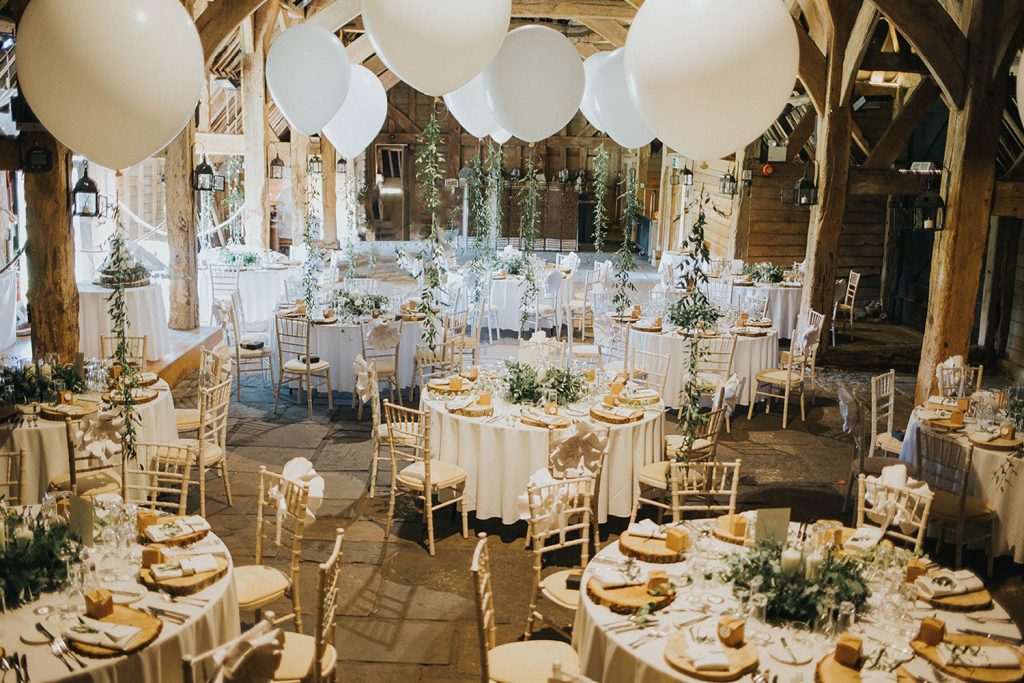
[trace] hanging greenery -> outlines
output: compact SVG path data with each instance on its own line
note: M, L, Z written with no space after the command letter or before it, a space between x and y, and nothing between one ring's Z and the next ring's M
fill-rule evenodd
M608 218L605 206L609 179L609 154L603 142L597 149L594 167L594 193L595 203L593 211L595 251L599 253L603 250Z
M473 246L474 262L478 261L488 249L488 212L486 187L487 179L479 149L467 165L466 192L469 224L473 235Z
M230 155L226 167L226 174L227 190L225 198L225 209L229 217L236 214L244 204L244 186L242 180L244 165L244 157L240 155ZM230 234L229 241L234 244L241 244L244 240L244 225L241 213L229 223ZM213 193L200 193L208 196Z
M326 254L322 241L322 220L319 208L321 177L320 173L310 172L307 179L306 194L306 213L302 238L306 249L306 260L303 265L302 281L303 295L307 319L312 319L316 296L319 276L324 267L324 261Z
M131 356L128 338L128 318L126 306L125 291L135 265L135 261L128 248L124 238L124 228L121 222L119 209L115 209L114 215L115 229L112 236L108 261L115 275L111 284L112 291L108 298L108 317L111 322L111 333L118 340L113 359L120 368L120 374L117 379L116 394L119 398L124 424L124 433L122 439L122 463L135 456L136 433L139 418L135 411L135 391L139 385L139 370L129 362Z
M625 190L624 196L625 206L623 218L623 240L615 256L615 289L612 304L618 316L624 316L633 306L632 295L636 290L635 284L631 280L630 274L636 268L632 247L632 236L639 223L640 213L637 192L637 181L635 169L631 169L624 180Z
M445 157L442 151L440 126L437 116L435 102L435 108L427 125L416 140L420 146L415 155L416 178L420 188L421 200L425 209L430 215L431 223L429 237L420 255L423 266L419 311L424 317L422 339L432 352L436 349L439 330L439 305L437 294L441 286L442 261L445 256L441 238L438 212L441 206L441 186L443 182Z
M526 266L522 274L525 280L525 285L522 292L520 323L520 332L524 332L539 291L532 263L532 258L535 247L536 237L540 222L540 186L531 148L526 159L523 180L519 188L517 198L520 205L520 234L523 258Z
M486 173L487 173L486 191L487 213L487 232L488 258L494 258L494 249L497 244L497 238L501 235L503 220L504 170L505 156L502 145L496 146L489 142L488 149Z

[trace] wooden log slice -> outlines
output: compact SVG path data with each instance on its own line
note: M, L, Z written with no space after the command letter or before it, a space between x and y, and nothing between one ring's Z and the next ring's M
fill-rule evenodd
M1017 451L1024 443L1024 439L1018 437L1011 439L1007 439L1000 437L987 441L976 439L973 432L967 434L970 443L980 449L1002 451Z
M525 414L520 416L520 421L525 425L548 429L564 429L569 427L573 423L570 419L564 416L554 416L558 418L556 422L549 424Z
M663 326L642 327L634 325L633 330L637 332L656 333L661 333L663 330Z
M154 400L158 397L160 392L154 389L142 388L138 388L134 390L133 405L145 404ZM105 392L102 397L104 401L117 405L121 405L124 403L123 396L120 391Z
M763 328L771 328L773 325L773 320L769 319L758 321L753 321L747 320L746 326L750 327Z
M723 515L715 520L711 528L712 534L718 539L731 544L743 546L746 540L745 536L736 536L730 533L731 522L733 515ZM752 524L748 518L747 525Z
M621 425L634 423L643 420L644 415L643 411L638 410L634 416L629 418L617 415L602 406L602 403L591 407L589 411L590 416L597 420L611 424L616 424Z
M929 427L939 431L950 432L954 432L963 430L965 425L961 424L957 425L952 423L949 418L937 418L939 419L923 420L923 422Z
M228 560L221 557L215 557L217 564L217 570L195 574L188 576L159 581L154 578L149 568L140 569L139 576L141 583L153 591L165 591L173 595L191 595L200 591L213 584L226 574L229 566Z
M642 607L649 606L652 611L658 610L670 605L675 598L675 593L660 595L652 595L648 592L646 583L642 585L613 588L604 588L597 585L593 580L589 578L586 588L587 594L593 602L608 608L614 613L625 614L633 614Z
M77 653L85 656L99 658L110 658L137 652L151 643L159 636L163 626L163 621L157 617L146 612L123 605L115 604L111 614L98 620L105 623L128 625L142 629L138 636L123 651L115 650L78 642L72 639L67 639L68 646Z
M681 562L685 559L685 552L674 551L667 548L665 540L633 536L624 531L619 538L620 551L625 555L645 562L657 564L665 564Z
M449 383L435 384L428 383L427 388L431 391L439 394L448 395L457 395L470 393L473 389L473 383L466 380L464 380L458 389L452 389Z
M41 417L51 420L62 421L66 418L77 420L98 411L99 406L94 403L77 401L70 404L66 404L59 407L54 405L41 405L40 410Z
M936 608L948 611L957 612L970 612L988 609L993 605L992 596L986 588L981 590L958 595L933 598L922 598Z
M146 535L142 534L143 543L157 543L172 547L180 547L192 544L201 540L209 534L210 530L197 531L175 538L157 541L153 541ZM156 524L164 524L175 519L182 519L182 516L171 516L169 517L161 517Z
M487 406L471 405L464 408L448 411L453 414L468 417L483 417L492 415L494 411L494 406Z
M688 655L687 644L684 632L676 631L669 636L665 648L665 660L676 669L696 679L705 681L718 682L734 681L757 669L759 660L757 646L751 642L747 642L738 647L723 647L730 664L728 670L697 670Z
M842 665L835 660L834 653L830 653L819 661L815 669L815 683L859 683L861 679L861 674L859 670ZM917 679L902 667L897 669L897 683L914 683Z
M910 644L915 653L923 658L943 672L972 683L1015 683L1024 679L1024 655L1019 648L981 636L966 634L946 634L944 642L955 645L1004 647L1014 653L1018 659L1018 666L1014 668L971 668L944 664L936 646L930 646L921 641L913 640Z

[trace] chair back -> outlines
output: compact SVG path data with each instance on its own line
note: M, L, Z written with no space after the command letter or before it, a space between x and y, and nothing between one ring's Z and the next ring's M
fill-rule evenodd
M302 286L299 278L290 277L290 278L285 279L284 284L285 296L289 303L293 303L303 298Z
M622 363L624 371L628 371L628 364L630 357L630 348L632 328L632 323L622 322L606 316L601 316L603 321L595 326L595 339L601 351L602 362L617 361ZM611 332L603 341L596 338L606 324L610 327Z
M534 553L540 555L579 546L581 554L580 566L585 566L588 560L591 522L592 498L595 493L595 477L583 476L556 481L552 483L527 487L527 494L530 516L530 531Z
M969 487L970 466L973 456L973 445L964 445L927 427L921 426L918 431L915 459L915 467L917 475L934 490L952 493L960 496L961 507L965 502Z
M843 302L845 306L853 307L855 303L857 290L858 290L861 274L851 270Z
M267 470L266 466L261 466L259 472L255 549L255 564L262 565L267 557L276 556L278 549L285 548L289 558L289 573L294 609L298 612L298 585L300 562L309 491L308 485L287 479L280 474ZM281 617L280 621L293 617L293 614Z
M723 426L725 422L727 409L724 404L724 386L716 392L716 405L720 406L706 413L704 421L694 427L694 444L688 448L682 448L671 454L674 458L695 462L716 459L718 445ZM711 445L699 444L700 440L706 442ZM692 454L694 449L700 452L696 455Z
M319 565L318 588L319 601L317 607L314 637L315 645L312 676L312 683L320 683L326 679L322 664L328 647L334 644L337 621L338 595L340 586L344 529L337 527L334 547L328 559Z
M254 634L262 638L272 639L275 634L276 614L272 611L264 610L262 616L262 621L226 643L208 651L193 655L185 654L182 658L182 683L198 683L218 680L226 655L242 647L246 650L245 656L251 657L260 655L250 642L243 646L243 642L252 640ZM257 663L261 665L279 663L283 652L275 647L270 657ZM266 672L266 678L270 677L274 671L262 670ZM276 634L283 640L283 635L278 628Z
M711 304L718 307L728 307L732 305L733 288L734 286L732 281L727 281L719 280L717 281L711 280L706 283L707 291L707 296Z
M806 319L806 324L816 328L820 331L823 327L825 315L818 312L813 309L809 309Z
M200 363L199 374L201 386L209 387L219 383L230 376L231 368L231 358L225 347L219 345L211 349L200 347Z
M768 302L768 297L754 292L742 294L739 300L739 311L748 315L751 320L761 320L765 318L767 314Z
M380 281L372 278L349 278L345 280L345 288L351 291L366 294L376 294L380 293Z
M444 331L444 339L448 340L454 337L461 337L465 338L468 322L468 309L463 309L452 313L446 314L443 321Z
M646 388L654 390L663 396L671 362L671 356L634 348L631 353L631 358L629 367L631 378Z
M146 363L147 349L147 336L125 336L127 361L144 372ZM115 359L119 343L119 337L115 335L101 335L100 339L101 343L101 354L102 358Z
M983 365L975 366L955 366L949 367L941 364L937 366L938 390L942 396L968 396L981 389L984 367Z
M67 444L70 490L77 493L77 486L78 478L82 475L103 471L111 471L116 472L122 469L125 453L122 449L116 462L104 460L88 450L82 451L76 445L78 428L85 429L83 421L75 421L66 416L65 422L66 446ZM123 439L123 426L117 430L119 443Z
M481 679L483 683L489 683L490 679L489 670L489 651L496 646L496 617L493 598L493 585L486 533L481 532L472 558L470 570L473 578L480 651L480 657Z
M373 360L389 358L393 359L396 371L398 367L404 321L384 321L375 326L364 323L359 323L362 352L365 359L372 362Z
M5 503L10 506L16 506L25 504L25 486L24 449L12 452L0 452L0 489L3 494Z
M278 315L276 319L276 332L279 362L279 367L283 368L289 357L304 358L307 369L310 365L310 332L311 326L308 320L303 317L290 317Z
M226 436L230 403L232 378L228 375L226 379L208 388L200 388L199 395L199 420L200 424L198 432L200 455L206 443L215 444L223 449L226 448Z
M209 275L211 287L212 299L229 299L239 288L240 269L235 266L212 264L209 267Z
M125 503L133 503L142 508L165 511L175 515L186 515L187 495L194 455L189 447L167 444L137 443L136 448L136 458L134 466L131 461L126 463L122 478L122 498Z
M372 362L368 361L369 369L368 374L369 388L371 396L370 398L372 423L374 429L373 433L376 439L377 429L382 423L380 401L380 396L379 381L376 369ZM359 371L358 358L353 365L353 370L356 375Z
M709 516L715 513L724 514L735 514L741 459L732 462L698 461L672 461L669 466L669 476L671 504L674 519L682 519L685 513L694 512Z
M518 363L533 364L539 361L548 364L560 367L563 365L567 343L540 335L535 331L530 340L521 340L519 344Z
M540 297L544 299L552 299L556 298L564 279L562 273L556 269L551 269L545 276L542 283L542 289Z
M921 552L929 518L933 495L930 491L892 487L877 481L869 481L865 475L861 474L858 482L857 527L865 526L868 522L883 529L886 536L912 546L915 552ZM871 503L866 502L870 497Z
M875 449L874 445L879 434L891 434L894 427L895 381L895 370L891 368L889 372L872 377L871 382L871 450ZM879 424L883 425L880 430Z
M736 336L704 338L699 339L697 347L700 355L697 364L697 374L706 376L713 375L720 377L722 382L726 382L732 373L734 359L737 340Z
M862 412L861 402L854 390L846 384L842 383L837 390L837 397L843 421L842 429L844 433L851 434L853 443L855 457L859 460L859 471L864 471L866 454L864 446L864 433L863 422L861 418Z
M430 416L428 412L397 405L385 399L383 403L385 420L388 426L388 440L392 462L392 473L395 477L400 462L416 462L420 461L424 463L424 491L430 491L430 473L429 440Z

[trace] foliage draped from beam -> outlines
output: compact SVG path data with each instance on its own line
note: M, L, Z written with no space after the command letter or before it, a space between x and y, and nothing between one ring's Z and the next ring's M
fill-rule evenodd
M441 135L439 121L435 110L431 114L429 122L417 139L420 147L415 156L416 178L419 184L423 206L429 212L431 219L430 233L420 256L423 266L419 311L424 317L422 339L432 352L437 348L439 304L437 296L441 286L441 262L445 255L441 239L438 212L441 206L441 188L444 178L445 157L441 150Z
M625 190L624 196L625 206L623 218L623 240L615 256L615 291L612 302L617 315L621 317L627 313L633 306L632 295L636 290L635 284L631 280L630 275L636 266L632 249L633 245L632 236L639 223L640 214L637 193L637 175L635 169L631 169L624 180Z
M306 215L304 223L303 239L306 249L306 260L303 265L303 276L302 281L304 301L307 319L312 319L316 297L319 276L325 265L324 261L326 254L322 240L322 219L319 211L316 207L320 197L321 174L311 171L307 177L306 198Z
M139 417L135 410L135 390L139 385L139 370L130 363L130 348L128 338L128 316L126 307L125 290L134 270L131 264L134 260L131 256L124 238L124 230L120 217L120 209L115 209L114 217L115 229L111 238L110 255L110 263L116 275L112 284L112 291L108 298L108 316L111 322L111 331L118 341L113 358L120 367L120 375L117 379L116 390L120 395L121 412L124 420L121 455L123 464L135 456L136 432Z
M520 205L520 233L525 270L522 274L525 280L520 307L520 332L524 332L532 309L535 305L539 292L532 260L535 248L536 236L540 221L540 188L537 176L538 170L535 164L531 147L525 161L524 176L518 192L518 198Z
M597 149L594 168L594 193L595 203L593 211L595 251L600 254L603 250L608 218L605 206L609 179L609 154L603 142Z

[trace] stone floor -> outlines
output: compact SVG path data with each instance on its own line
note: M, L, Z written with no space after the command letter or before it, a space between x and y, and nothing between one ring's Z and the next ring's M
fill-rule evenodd
M524 548L525 524L503 526L495 520L470 520L471 538L462 539L456 519L447 511L436 514L437 554L431 558L425 548L421 520L410 505L401 506L390 540L384 543L385 494L369 499L370 421L356 422L347 395L337 395L333 412L320 400L310 421L304 405L286 402L275 415L271 391L250 379L243 385L241 401L232 402L228 439L228 463L235 504L226 506L221 480L209 477L207 511L214 529L227 543L237 564L253 561L257 480L260 465L277 470L292 457L307 456L326 481L326 496L315 523L306 529L300 588L302 611L308 632L314 626L317 564L328 556L336 527L345 527L343 582L336 642L340 658L339 681L479 681L479 649L469 566L477 532L490 534L500 643L520 638L525 625L532 557ZM849 437L843 434L834 392L840 382L849 382L865 391L867 374L824 370L820 375L821 388L803 423L797 419L783 432L779 414L758 414L750 421L738 412L718 451L721 458L743 458L740 507L791 506L794 519L851 518L841 510L852 450ZM1024 588L1019 567L1002 558L991 583L997 596L1021 624L1024 620ZM914 377L899 376L897 424L904 424L910 411ZM175 388L176 405L194 405L195 379ZM604 541L613 540L626 522L615 518L602 528ZM506 339L487 350L491 358L511 353L515 340ZM546 608L556 621L569 623L571 615ZM980 553L967 556L975 570L984 568ZM558 564L572 565L573 557L558 557ZM557 637L553 631L540 631L540 636ZM287 564L283 555L270 563Z

